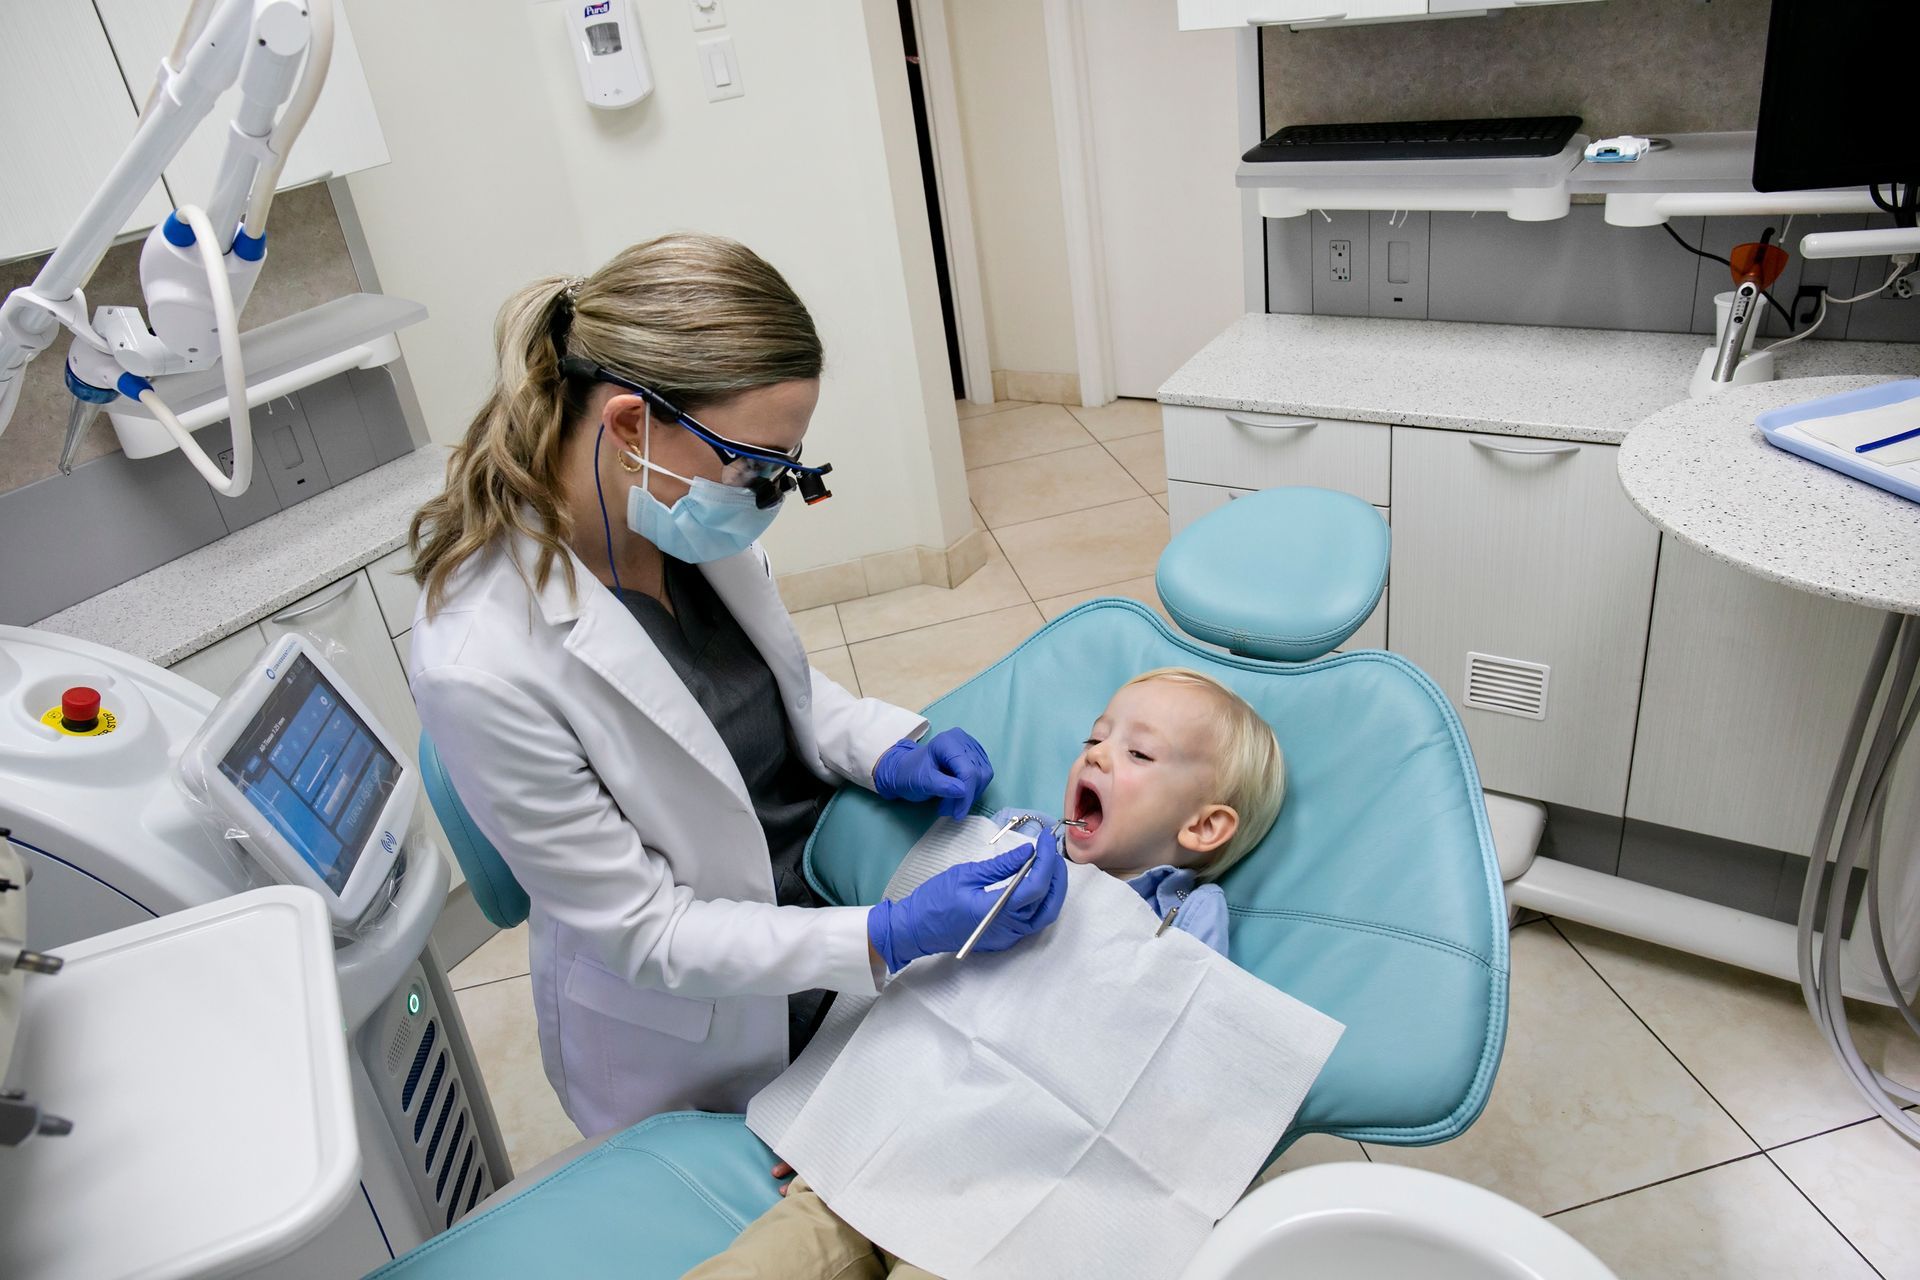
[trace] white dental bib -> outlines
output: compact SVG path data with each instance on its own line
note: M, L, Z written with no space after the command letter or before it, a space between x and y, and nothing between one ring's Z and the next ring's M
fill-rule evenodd
M949 1280L1095 1274L1120 1280L1173 1278L1261 1169L1344 1028L1251 975L1177 929L1155 936L1158 918L1132 888L1094 868L1075 865L1059 922L1007 952L916 960L869 1001L841 995L814 1043L748 1108L747 1125L796 1168L844 1220L885 1249ZM887 890L895 898L943 867L984 855L995 828L983 818L938 822L910 853Z

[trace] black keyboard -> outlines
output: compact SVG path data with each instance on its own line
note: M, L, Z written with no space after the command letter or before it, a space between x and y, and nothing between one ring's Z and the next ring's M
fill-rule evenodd
M1578 130L1582 118L1575 116L1538 117L1286 126L1246 153L1242 159L1251 163L1375 160L1543 157L1558 154Z

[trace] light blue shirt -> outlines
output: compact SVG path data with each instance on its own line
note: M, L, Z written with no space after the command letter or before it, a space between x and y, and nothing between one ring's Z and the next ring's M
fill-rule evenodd
M1171 927L1188 933L1224 957L1228 955L1229 913L1223 890L1215 883L1201 882L1194 870L1162 864L1126 882L1164 918L1170 910L1179 907Z

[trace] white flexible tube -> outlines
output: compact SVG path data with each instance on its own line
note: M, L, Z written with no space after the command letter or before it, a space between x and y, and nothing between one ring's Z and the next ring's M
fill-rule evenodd
M264 236L269 212L287 156L309 118L325 82L330 65L334 38L334 17L333 0L308 0L309 40L307 56L299 83L269 138L268 147L270 158L257 174L243 224L248 234L255 237Z
M1887 278L1880 286L1850 298L1833 298L1824 288L1819 296L1819 309L1815 319L1807 328L1771 344L1761 350L1773 351L1803 340L1819 329L1827 315L1829 303L1840 305L1852 305L1877 295L1893 284L1905 267L1906 263L1896 262Z
M221 365L228 398L233 454L232 476L223 473L215 460L209 457L172 411L150 387L138 399L168 432L192 465L218 494L234 498L248 491L255 459L237 315L225 266L209 217L199 206L182 205L176 214L194 230L197 248L206 269L221 351Z

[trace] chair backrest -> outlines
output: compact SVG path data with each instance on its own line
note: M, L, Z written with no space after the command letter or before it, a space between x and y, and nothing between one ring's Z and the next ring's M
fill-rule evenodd
M481 911L490 922L503 929L516 926L527 918L530 908L530 899L490 841L479 830L455 791L429 736L423 732L419 742L419 758L424 788Z
M1391 654L1367 650L1294 665L1228 655L1172 633L1157 615L1135 602L1107 599L1088 603L1056 619L1002 660L926 710L936 728L962 724L986 746L996 774L978 808L1059 806L1078 744L1117 686L1142 670L1169 665L1196 667L1236 689L1273 725L1287 759L1288 797L1271 834L1220 882L1231 903L1231 956L1241 966L1345 1024L1346 1032L1300 1110L1287 1140L1312 1131L1409 1146L1440 1141L1462 1132L1484 1106L1504 1040L1507 981L1506 911L1480 784L1461 725L1443 694L1416 667ZM931 805L884 804L850 787L831 802L807 849L807 874L824 898L839 904L870 903L935 814Z

